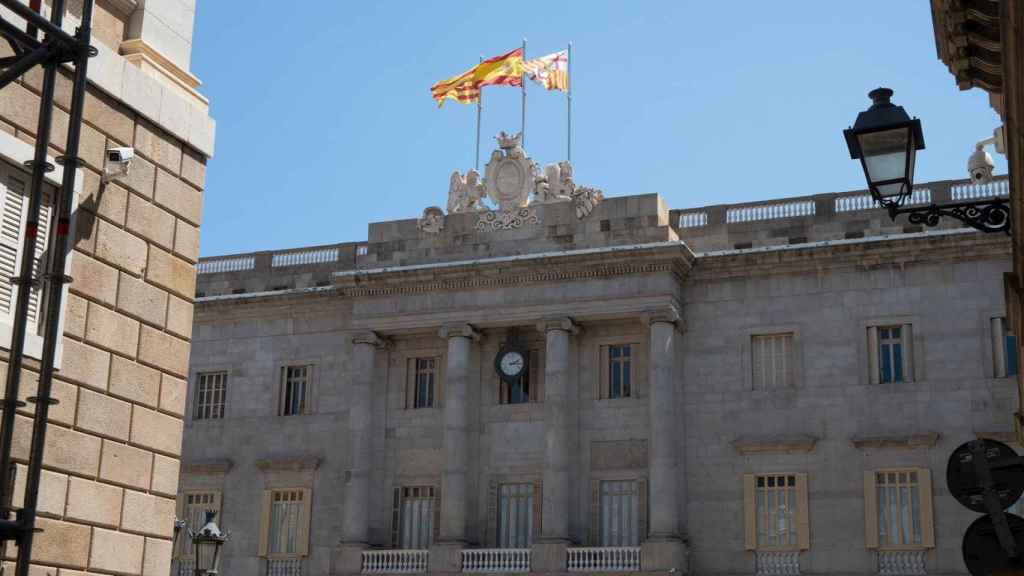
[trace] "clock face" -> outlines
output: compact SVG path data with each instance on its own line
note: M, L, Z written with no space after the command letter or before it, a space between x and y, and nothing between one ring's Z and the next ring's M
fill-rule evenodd
M502 373L506 376L513 377L519 375L523 370L525 366L525 361L523 356L519 351L506 351L501 357L499 361L499 366Z

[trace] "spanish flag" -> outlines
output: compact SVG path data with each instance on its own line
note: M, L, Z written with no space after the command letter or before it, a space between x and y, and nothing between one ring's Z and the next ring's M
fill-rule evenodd
M431 87L432 96L441 108L446 99L451 99L461 103L470 103L478 101L481 87L488 85L499 85L518 86L522 85L523 65L523 48L517 48L509 53L488 59L460 75L438 82Z

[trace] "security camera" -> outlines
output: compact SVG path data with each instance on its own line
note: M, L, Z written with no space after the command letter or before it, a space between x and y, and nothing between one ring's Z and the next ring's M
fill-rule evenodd
M994 163L991 155L986 152L982 143L978 143L975 150L970 156L968 162L968 170L971 181L975 184L984 184L991 180L994 167Z
M107 148L105 160L103 181L107 182L120 177L127 176L133 159L135 155L134 149L130 147Z
M997 152L1005 155L1005 135L1003 126L999 126L993 132L993 136L976 143L975 150L970 156L968 160L968 170L971 181L975 184L983 184L991 181L994 168L994 163L991 155L984 150L985 146L992 144Z

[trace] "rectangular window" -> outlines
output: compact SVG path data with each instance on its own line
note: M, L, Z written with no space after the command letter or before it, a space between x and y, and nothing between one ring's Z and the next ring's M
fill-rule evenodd
M211 511L217 514L215 518L218 524L222 524L220 516L220 492L187 492L182 495L180 517L186 522L185 535L189 529L197 533L205 525L207 512ZM179 536L179 555L186 557L193 556L194 550L187 538Z
M498 520L498 547L503 548L529 548L532 542L534 507L534 483L517 483L515 484L503 484L499 485Z
M754 390L769 390L787 388L793 386L793 333L757 335L751 337L751 351L752 381Z
M600 481L600 546L639 546L641 535L640 527L641 505L639 486L637 480L623 480L619 481Z
M757 544L759 549L770 548L784 548L795 547L797 543L796 514L797 499L795 475L769 475L756 477Z
M439 511L435 488L431 486L396 487L394 494L392 525L392 542L400 549L426 549L430 547L434 539Z
M913 338L912 325L907 323L898 325L873 326L868 328L868 343L870 380L871 384L910 382L914 381L913 358Z
M197 374L197 383L194 393L194 405L193 420L218 419L224 418L225 409L227 378L227 372L207 372Z
M308 406L309 384L312 366L307 365L287 366L281 368L281 383L279 405L279 415L286 416L303 414L308 413Z
M435 389L437 378L437 369L438 359L432 357L428 358L415 358L413 361L413 373L412 408L416 409L433 407L435 402Z
M802 473L774 473L770 474L744 474L745 545L748 550L771 551L788 551L809 549L807 475Z
M994 366L994 376L1000 378L1014 376L1018 373L1018 353L1017 338L1008 325L1005 317L991 318L992 330L992 342Z
M931 479L928 469L911 469L878 470L865 473L866 540L869 548L891 549L926 548L934 547L934 532L932 514Z
M601 361L601 382L599 398L608 399L631 397L635 395L634 382L635 378L634 369L634 344L614 344L600 347Z
M518 384L510 384L499 378L499 404L516 404L542 401L542 380L544 368L540 356L539 350L530 350L529 354L528 369L522 376Z
M281 491L273 491L271 500L269 532L268 537L268 553L273 556L295 556L299 554L300 533L305 510L304 495L303 490L283 490Z

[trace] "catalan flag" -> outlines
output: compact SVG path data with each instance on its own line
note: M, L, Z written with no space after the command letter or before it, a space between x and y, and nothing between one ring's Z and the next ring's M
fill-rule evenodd
M485 60L476 66L457 76L438 82L431 87L432 96L441 107L446 99L451 99L461 103L470 103L478 101L481 87L488 85L522 86L523 64L523 48L518 48L506 54Z
M568 91L569 87L568 71L569 57L567 49L527 61L523 65L527 77L549 90L560 90L564 92Z

